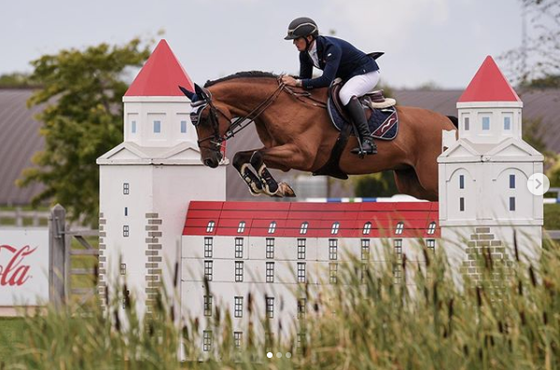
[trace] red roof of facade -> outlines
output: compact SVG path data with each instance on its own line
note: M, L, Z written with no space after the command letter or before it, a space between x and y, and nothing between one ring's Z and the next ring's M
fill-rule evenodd
M464 102L505 101L521 101L517 94L510 85L491 56L487 56L483 63L466 89L457 102Z
M194 86L191 80L171 50L167 42L163 38L157 46L125 94L125 96L184 96L182 92L178 89L179 84L194 92Z
M255 202L229 202L191 201L188 210L183 235L279 237L309 238L316 237L335 238L344 237L348 238L379 237L423 238L440 238L440 232L438 221L438 202L342 203ZM402 233L397 234L397 225L399 221L403 223ZM436 223L434 233L429 233L430 223ZM307 222L307 232L301 233L302 225ZM215 223L213 228L208 227L210 222ZM339 229L335 234L332 229ZM245 227L240 227L243 221ZM371 223L370 227L365 225Z

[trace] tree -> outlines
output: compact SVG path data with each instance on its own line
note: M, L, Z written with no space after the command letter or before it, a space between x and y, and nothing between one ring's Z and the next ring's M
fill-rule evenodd
M0 75L0 87L13 88L20 88L37 87L37 84L31 80L29 74L25 73L17 72L12 73Z
M353 178L355 197L389 197L399 193L396 187L393 171L385 171L383 172L358 176Z
M111 46L105 43L90 47L82 51L77 49L63 50L55 55L45 55L31 62L34 70L30 78L40 84L42 88L34 93L28 101L28 107L46 103L46 108L36 117L43 123L40 133L45 139L45 149L35 154L32 161L36 166L24 170L18 185L25 186L34 182L44 183L45 189L31 201L34 205L46 200L64 205L70 218L91 225L96 225L98 219L99 201L99 170L95 160L122 141L122 98L129 84L123 80L129 67L140 67L150 54L151 41L145 45L137 38L122 46Z
M528 85L534 80L543 80L547 86L552 82L557 84L553 87L558 87L560 72L560 0L520 0L523 10L524 23L523 42L521 46L505 53L501 58L509 62L513 74L518 82L522 85Z

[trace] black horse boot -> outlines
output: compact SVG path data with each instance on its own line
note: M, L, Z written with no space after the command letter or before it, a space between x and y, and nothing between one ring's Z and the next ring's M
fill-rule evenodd
M351 116L354 124L357 129L362 144L361 149L359 146L351 150L351 154L364 154L371 155L377 153L377 148L370 131L363 108L357 97L353 96L350 101L346 106L347 110Z

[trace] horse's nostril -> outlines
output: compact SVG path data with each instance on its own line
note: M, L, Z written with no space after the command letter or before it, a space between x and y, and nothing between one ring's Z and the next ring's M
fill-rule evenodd
M204 162L205 165L209 167L211 167L212 162L211 159L205 159Z

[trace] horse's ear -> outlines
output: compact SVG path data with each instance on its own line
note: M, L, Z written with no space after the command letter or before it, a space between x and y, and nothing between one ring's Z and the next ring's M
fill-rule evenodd
M197 97L195 93L190 91L184 87L179 85L179 88L183 93L186 96L192 101L194 102L193 98Z
M195 93L204 100L207 101L209 97L207 91L206 93L205 89L196 84L195 85Z

